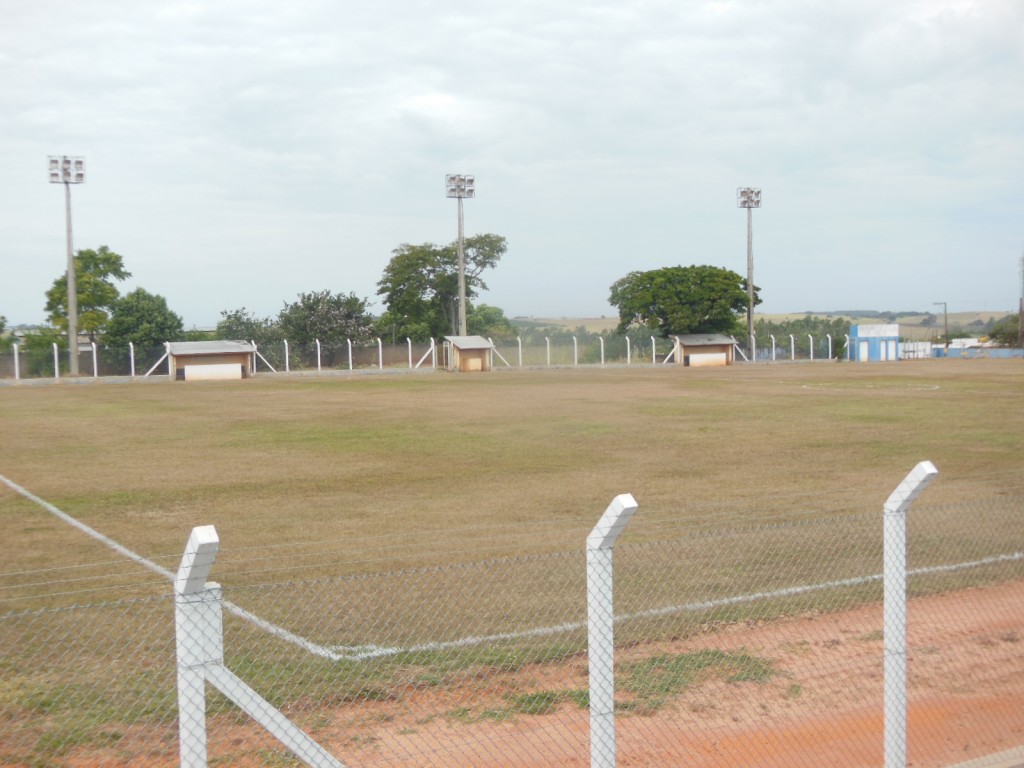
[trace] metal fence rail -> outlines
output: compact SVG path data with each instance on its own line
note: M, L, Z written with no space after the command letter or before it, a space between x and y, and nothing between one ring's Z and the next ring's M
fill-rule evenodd
M588 663L587 554L582 542L578 551L419 567L387 572L221 585L223 600L241 609L223 614L223 666L346 766L586 765L591 748L592 660ZM614 643L616 746L621 765L883 765L883 516L882 511L710 532L679 531L656 540L631 542L628 529L615 546ZM0 765L170 766L180 764L174 598L170 584L106 585L96 594L79 590L93 576L79 572L73 585L15 573L0 578L0 593L11 610L0 618ZM915 765L945 765L1024 745L1024 511L1024 496L1006 495L944 505L940 497L910 511L907 538L908 759ZM207 684L205 725L208 762L218 765L300 765L290 752L213 686Z

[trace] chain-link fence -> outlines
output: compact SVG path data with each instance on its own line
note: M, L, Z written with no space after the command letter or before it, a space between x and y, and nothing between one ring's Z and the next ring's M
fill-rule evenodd
M223 617L184 624L169 584L148 582L125 587L105 563L61 572L6 574L0 584L5 613L0 620L0 764L22 766L167 766L179 764L179 703L183 685L205 698L205 748L210 765L301 765L294 755L223 693L235 676L252 691L247 708L263 699L344 766L537 766L589 764L593 658L588 661L587 552L582 540L578 551L411 568L395 571L266 582L266 574L225 572L217 594L197 593L201 611L215 602ZM678 531L632 542L628 528L614 548L614 729L619 765L882 766L886 650L883 619L883 515L881 511L710 532ZM949 765L1024 745L1024 495L1009 493L968 503L943 504L933 499L910 510L907 538L907 757L914 766ZM182 670L197 670L204 661L175 661L185 638L213 638L222 629L222 677L183 681Z

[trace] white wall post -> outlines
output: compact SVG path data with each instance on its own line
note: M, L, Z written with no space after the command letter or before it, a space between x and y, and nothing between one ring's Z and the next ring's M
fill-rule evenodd
M604 366L605 364L605 345L604 336L599 336L600 347L601 365Z
M912 503L938 473L932 462L925 461L918 464L892 493L884 505L883 524L883 571L884 709L884 768L906 768L907 703L906 626L906 511Z
M547 366L550 367L551 363L550 340L548 337L545 337L546 344Z
M19 344L13 344L12 347L14 359L14 364L15 380L20 380L19 354Z
M406 339L408 352L408 360L409 368L412 369L413 367L413 358L412 345L411 338L407 337Z
M55 341L52 346L53 347L54 365L54 379L60 379L59 368L59 355L58 346Z
M517 336L518 356L518 367L523 367L522 341L521 337Z
M96 342L91 342L91 348L93 368L93 378L98 378L98 367L97 350L97 346Z
M631 362L631 345L629 337L627 335L626 339L627 361L627 367Z
M320 372L321 370L321 344L319 339L315 339L316 350L317 364L317 371Z
M617 539L639 506L631 494L623 494L615 497L587 538L588 663L589 673L590 747L591 768L613 768L616 764L616 744L614 698L614 649L613 548Z
M776 360L776 340L774 335L770 335L772 351L771 354L771 358L773 362Z
M135 350L133 342L129 341L129 352L130 374L133 379L136 375L135 366Z
M284 343L285 367L285 372L290 372L290 365L289 344L286 338L283 343Z
M652 342L652 365L657 365L656 354L656 340L654 336L651 336L650 338Z
M814 361L814 339L812 335L808 334L809 342L809 348L810 360Z
M378 348L378 359L379 363L378 368L382 370L383 368L383 348L382 341L380 337L377 338Z
M831 360L833 356L833 347L832 338L831 334L826 334L827 338L828 352L828 359Z
M205 699L205 666L223 661L221 592L218 585L205 583L219 547L219 540L214 526L200 526L192 530L174 583L180 765L184 768L207 768L207 754Z
M348 367L351 372L353 368L352 344L351 339L347 339L348 359Z
M223 658L223 600L220 585L206 582L219 547L219 539L214 526L200 526L192 530L174 582L180 766L184 768L207 768L205 685L207 680L262 726L302 761L315 768L346 768L343 764L320 746L226 667Z
M574 366L578 366L578 344L577 337L573 335L574 358Z
M791 360L795 360L795 340L794 335L790 334L791 348Z

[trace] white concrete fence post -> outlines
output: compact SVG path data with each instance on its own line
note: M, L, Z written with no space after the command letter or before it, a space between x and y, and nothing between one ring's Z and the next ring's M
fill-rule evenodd
M219 539L214 526L200 526L192 530L174 582L180 767L185 768L206 768L208 763L205 690L207 681L256 721L306 765L316 768L346 768L343 764L320 746L225 666L223 648L223 600L220 585L206 581L219 549Z
M912 503L938 473L932 462L925 461L918 464L892 493L884 505L883 526L883 561L884 721L884 768L905 768L907 751L906 577L906 512Z
M614 768L616 764L614 654L613 546L639 506L631 494L623 494L615 497L587 538L588 661L589 677L590 745L591 768Z

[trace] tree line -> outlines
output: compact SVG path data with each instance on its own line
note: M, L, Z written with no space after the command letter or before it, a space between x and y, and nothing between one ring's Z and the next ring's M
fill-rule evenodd
M222 311L214 331L186 330L181 317L170 309L165 298L140 287L122 296L116 284L131 277L122 256L105 246L76 251L78 329L89 341L103 344L105 356L127 356L130 343L137 349L158 347L167 341L215 339L245 339L267 349L285 340L294 345L368 343L377 337L395 345L407 339L419 343L458 333L458 254L455 242L441 246L430 243L400 245L395 249L376 286L384 311L374 316L369 299L351 292L313 291L301 293L274 316L261 317L243 307ZM746 280L731 270L706 265L676 266L629 272L610 286L609 303L618 310L619 322L614 335L667 338L690 333L718 333L743 337L746 331L742 321L749 303ZM538 334L537 329L516 328L500 308L474 302L480 291L488 289L482 275L497 265L508 250L505 237L494 234L481 234L464 239L467 333L502 340ZM27 356L44 359L54 345L67 349L67 274L57 277L44 295L49 325L36 329L23 340ZM848 320L809 316L783 322L756 321L756 337L841 337L850 332ZM993 338L1011 344L1016 341L1017 317L1006 318L990 330ZM755 306L761 302L757 285L752 291ZM567 333L564 329L544 329L546 335ZM0 337L7 321L0 316ZM584 329L576 329L575 335L591 335Z

